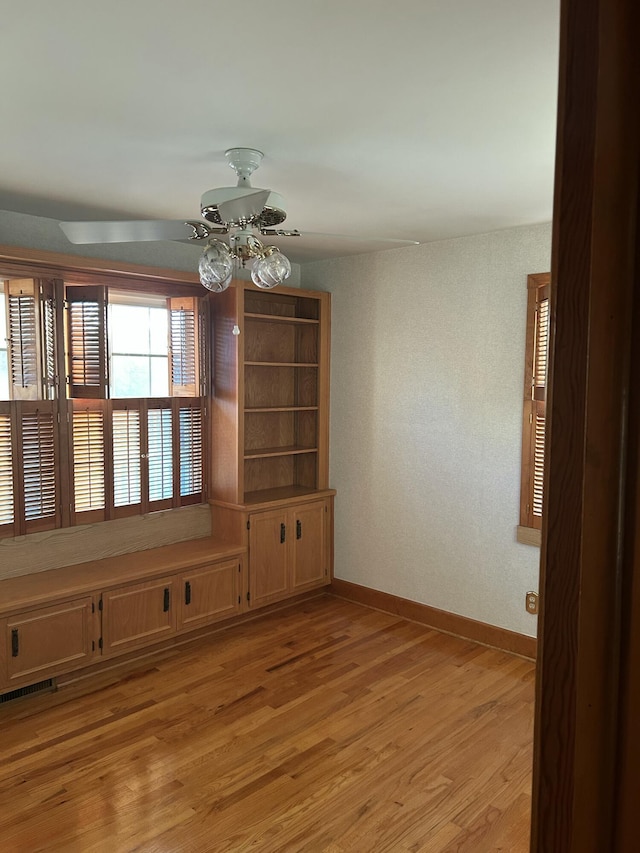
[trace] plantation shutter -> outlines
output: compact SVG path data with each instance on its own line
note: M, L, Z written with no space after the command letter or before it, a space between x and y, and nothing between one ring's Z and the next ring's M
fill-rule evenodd
M40 316L42 332L42 361L43 395L44 399L53 399L56 395L56 376L57 372L56 361L56 328L55 305L55 290L53 281L41 281L39 285L40 297Z
M201 401L197 400L190 404L181 403L178 414L179 446L179 495L181 504L198 502L204 498L203 477L203 423L204 419Z
M69 396L73 398L107 398L108 392L106 330L106 288L102 286L75 286L67 288L68 320L67 326L68 332L67 346L69 363L68 368Z
M534 365L532 391L533 410L532 415L532 458L531 513L535 527L540 527L543 513L543 482L545 449L546 409L549 345L549 322L550 318L549 285L537 289L537 298L534 355Z
M174 452L172 408L170 400L150 400L147 404L147 452L146 456L147 466L148 498L149 508L154 510L168 508L173 505L174 488Z
M105 520L106 497L105 414L101 401L91 404L74 402L72 417L73 475L74 510L76 515L83 514L81 524Z
M37 403L22 403L19 412L21 436L20 444L22 451L22 490L23 512L26 532L48 529L59 526L59 506L57 476L57 421L52 403L45 401Z
M170 341L170 392L172 396L194 397L200 395L200 380L198 367L199 341L199 331L198 300L194 297L168 298Z
M115 518L140 512L142 503L141 436L141 414L139 402L131 401L112 401L112 454L113 476L113 501Z
M13 279L8 282L9 379L11 388L11 397L15 400L38 400L42 395L42 381L40 367L40 355L38 293L36 281L32 279Z
M550 333L550 283L548 274L528 276L527 335L526 348L522 459L521 503L520 525L540 530L544 508L543 484L544 474L547 384L548 380Z
M14 471L13 462L14 456L12 442L12 421L9 403L0 403L0 530L9 535L13 534L13 527L15 519L14 492Z

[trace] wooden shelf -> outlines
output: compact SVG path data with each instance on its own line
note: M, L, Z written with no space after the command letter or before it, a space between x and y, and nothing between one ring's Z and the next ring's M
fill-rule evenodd
M304 368L316 368L319 366L317 362L289 362L267 361L244 361L245 366L281 367Z
M317 325L319 324L319 320L273 314L266 314L250 313L248 312L244 315L246 319L256 320L262 322L288 324L307 324Z
M313 453L317 453L317 447L302 447L293 445L291 446L254 449L245 451L244 458L249 459L264 458L286 456L290 456Z
M255 506L261 504L272 504L276 502L287 502L293 499L309 501L335 494L335 490L316 490L304 487L293 485L285 486L259 490L245 493L243 506Z
M245 407L244 412L246 413L261 413L294 412L314 411L318 411L319 406L284 406L280 407L274 406L269 407Z

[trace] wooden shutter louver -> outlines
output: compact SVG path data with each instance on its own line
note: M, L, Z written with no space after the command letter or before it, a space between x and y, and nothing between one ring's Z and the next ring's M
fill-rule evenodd
M174 458L172 418L172 407L159 406L154 408L149 407L147 413L147 452L148 474L148 503L168 501L167 506L171 505L173 494L173 470Z
M74 497L74 508L76 513L105 511L105 433L104 414L103 410L84 407L76 409L74 406L72 425ZM104 518L104 512L97 512L100 518Z
M8 282L9 365L11 396L13 400L36 400L41 397L40 350L37 295L36 282L32 279L19 280L15 279Z
M106 288L101 286L75 286L67 288L68 318L68 334L69 380L70 396L74 398L106 398L108 394L106 331Z
M181 406L179 410L179 472L180 476L179 493L181 498L189 496L200 499L203 495L203 417L202 406Z
M12 419L8 407L5 403L7 411L0 411L0 526L13 525L15 517L14 499L13 476Z
M142 500L141 477L141 425L140 410L127 406L121 409L114 409L112 413L113 473L113 493L114 507L118 508L140 506Z
M546 395L548 360L549 324L549 298L541 292L538 296L538 304L536 315L533 391L533 400L546 400ZM548 291L548 288L543 288L542 291Z
M550 286L548 274L528 276L527 334L525 368L525 388L524 403L520 526L537 529L541 527L544 504L543 486L544 472L547 384L548 376L551 314L550 309Z
M20 418L21 426L22 468L24 515L27 530L44 529L57 526L58 506L56 472L57 443L56 438L56 419L51 405L44 402L39 406L28 408L23 404Z
M197 300L193 297L184 297L168 299L170 320L169 324L170 338L170 373L171 395L194 397L199 395L199 373L198 368L199 342L199 329L197 305Z
M53 399L56 395L56 342L55 293L53 281L40 282L40 300L42 335L42 366L44 399Z

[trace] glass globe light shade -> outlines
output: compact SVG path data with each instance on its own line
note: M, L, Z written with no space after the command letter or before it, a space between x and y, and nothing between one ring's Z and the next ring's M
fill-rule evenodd
M288 278L291 273L291 265L288 259L276 247L268 247L265 256L254 263L252 271L252 279L256 285L264 289L270 289L281 283Z
M214 292L220 292L226 289L231 281L233 265L233 259L227 245L217 239L213 239L208 242L199 262L199 268L200 280L204 287Z

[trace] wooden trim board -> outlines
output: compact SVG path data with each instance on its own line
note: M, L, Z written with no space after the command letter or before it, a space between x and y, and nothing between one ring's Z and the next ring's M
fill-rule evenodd
M535 661L537 650L537 639L452 613L434 608L424 604L335 578L327 589L328 593L372 608L395 614L402 617L428 626L444 633L450 634L530 659Z

